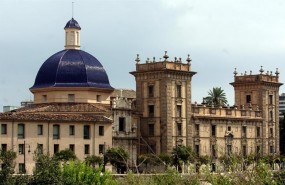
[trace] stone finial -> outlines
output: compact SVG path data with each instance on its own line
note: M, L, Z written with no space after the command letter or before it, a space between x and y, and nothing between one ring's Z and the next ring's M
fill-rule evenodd
M236 67L233 73L235 77L238 73L236 69Z
M190 54L188 54L188 56L186 60L189 65L191 61L192 61L190 57Z
M276 68L276 72L275 73L277 77L278 77L280 73L279 74L278 68Z
M182 58L180 56L179 61L179 63L182 63Z
M155 60L155 57L153 57L153 62L157 62Z
M272 71L270 71L270 76L272 76Z
M162 58L159 58L160 63L162 60Z
M259 69L260 74L263 74L264 70L263 71L263 67L262 65L260 71Z
M136 63L139 63L140 61L139 54L137 54L136 60L135 58Z
M269 75L269 71L267 71L266 75Z
M247 71L245 71L244 75L246 76L247 75Z
M250 75L252 75L252 70L250 70Z
M174 57L174 62L177 62L177 57Z
M166 61L168 61L166 60L170 57L167 55L167 51L165 51L165 53L163 57L165 62Z
M149 63L150 62L149 58L147 58L146 63Z

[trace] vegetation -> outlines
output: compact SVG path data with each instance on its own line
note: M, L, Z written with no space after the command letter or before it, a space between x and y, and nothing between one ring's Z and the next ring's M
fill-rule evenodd
M236 154L223 156L218 159L212 159L207 156L198 156L190 147L182 146L178 146L173 149L172 155L166 153L162 153L157 156L153 154L144 155L140 156L140 160L137 165L147 164L153 167L161 165L163 172L159 173L152 172L152 174L147 174L133 173L128 166L128 153L121 147L108 149L104 157L94 156L89 156L83 161L76 160L76 156L70 155L71 153L66 150L59 152L62 153L52 156L44 154L39 154L35 153L34 159L37 165L33 175L14 175L14 161L16 157L16 153L12 151L0 151L0 161L2 165L0 172L0 185L4 184L11 185L17 184L28 185L54 184L63 185L108 185L126 184L141 185L149 184L160 185L167 185L171 184L184 185L197 185L204 181L213 185L231 185L250 184L255 185L264 184L277 185L285 184L285 170L272 171L273 167L278 165L281 166L285 163L285 158L280 156L259 156L249 155L244 157ZM108 162L112 163L117 169L125 165L126 173L120 177L112 176L109 171L103 172L103 166ZM226 168L218 168L212 174L211 163L218 160L221 164L220 165ZM181 164L186 164L193 167L193 172L184 174L182 168L186 167ZM200 173L194 172L197 165L200 169Z
M223 106L227 104L227 100L226 95L224 91L221 87L213 87L213 89L208 92L208 96L204 98L206 104L211 105L219 106Z

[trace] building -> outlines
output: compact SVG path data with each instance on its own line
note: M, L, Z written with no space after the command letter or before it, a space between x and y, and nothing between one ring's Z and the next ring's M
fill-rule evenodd
M164 61L147 61L141 64L138 56L136 60L136 71L131 72L134 76L136 80L136 93L137 109L141 117L139 136L140 136L140 153L154 153L158 154L162 152L170 153L174 147L181 145L191 146L198 155L206 155L215 158L232 153L241 154L245 156L250 154L269 155L279 154L279 103L278 99L279 87L283 84L278 82L279 74L278 70L274 75L270 72L265 73L261 66L260 74L248 74L238 75L236 71L234 73L234 82L230 84L234 87L235 93L235 106L231 107L213 106L207 106L204 104L191 104L191 82L192 76L196 73L191 71L190 58L186 58L186 63L182 62L181 58L169 62L167 53L163 56Z
M33 161L34 151L52 154L64 149L69 148L74 151L77 157L82 160L88 155L98 155L103 154L106 148L112 146L112 115L110 103L110 95L114 90L109 83L108 77L102 65L95 57L88 53L80 50L80 32L81 28L76 20L72 19L65 25L65 49L54 54L45 61L39 70L34 84L30 89L34 96L34 104L29 104L25 107L8 112L0 114L1 132L0 141L2 150L7 150L11 149L17 152L16 167L15 171L21 173L32 173L35 167L35 162Z

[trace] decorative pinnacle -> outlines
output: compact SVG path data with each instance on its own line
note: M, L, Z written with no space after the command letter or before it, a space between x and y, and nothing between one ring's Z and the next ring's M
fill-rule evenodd
M153 62L157 62L155 60L155 57L153 57Z
M149 58L147 58L146 63L147 63L151 62L149 60Z
M276 72L275 73L277 77L278 77L280 73L279 74L278 68L276 68Z
M191 61L192 61L190 57L190 54L188 54L188 56L186 60L189 65Z
M252 70L250 70L250 75L252 75Z
M235 77L238 73L237 70L236 71L236 67L233 74L234 74Z
M165 62L166 61L168 61L166 60L170 57L167 55L167 51L165 51L165 53L163 57Z
M246 76L247 75L247 71L245 71L244 75Z
M261 75L262 73L263 75L264 70L262 69L263 67L262 65L260 70L259 70Z
M136 63L139 63L140 61L139 54L137 54L136 60L135 58Z
M177 57L174 57L174 61L177 62Z

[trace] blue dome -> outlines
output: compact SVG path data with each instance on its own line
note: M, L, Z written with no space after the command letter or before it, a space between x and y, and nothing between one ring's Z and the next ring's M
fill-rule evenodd
M88 53L81 50L70 49L68 50L64 50L54 54L45 61L39 70L35 80L35 83L31 89L51 87L88 87L105 88L114 89L110 86L108 77L103 67L99 61L93 56Z
M64 29L69 28L74 28L81 29L81 27L80 27L78 22L74 19L72 18L71 20L67 22L66 27L65 25Z

